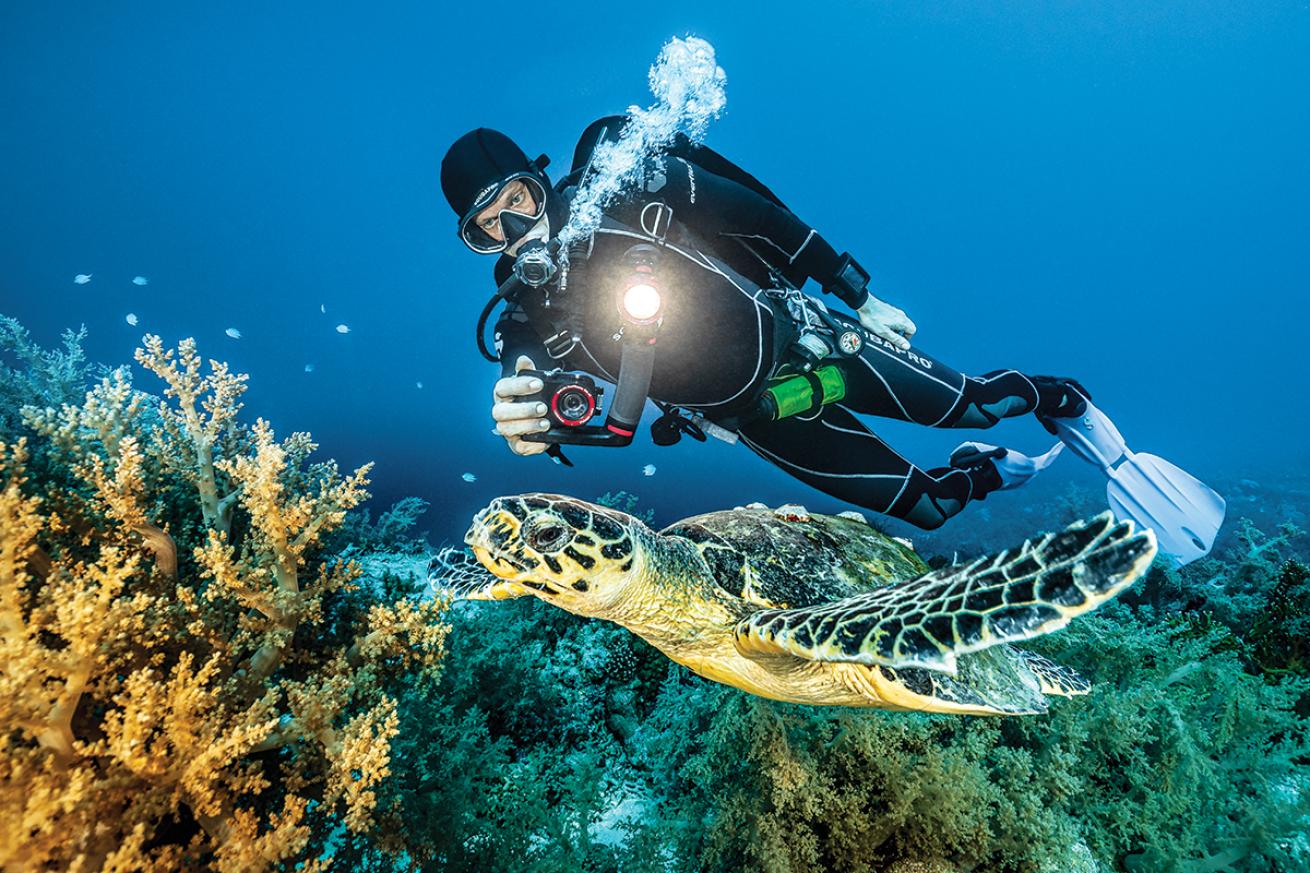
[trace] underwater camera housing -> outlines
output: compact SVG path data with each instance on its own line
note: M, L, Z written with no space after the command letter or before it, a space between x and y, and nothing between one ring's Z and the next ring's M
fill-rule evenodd
M526 370L517 375L524 376L535 376L542 381L543 386L540 392L526 397L525 401L535 400L547 405L547 416L552 428L566 428L571 429L585 426L599 410L599 402L604 389L597 386L593 379L583 374L569 373L557 369L549 371Z
M616 304L622 323L614 339L622 344L619 368L613 397L602 425L588 424L598 414L601 391L589 376L559 371L523 371L542 379L543 389L533 398L547 404L550 427L545 433L524 435L525 441L558 444L622 447L631 444L649 394L654 365L657 336L663 318L664 300L657 274L659 250L653 245L640 244L630 247L622 261L629 275L616 288Z
M524 441L561 445L626 446L632 441L632 432L609 422L603 425L590 424L600 413L600 402L605 390L587 375L555 369L550 371L530 370L521 371L516 375L540 378L543 386L539 392L524 397L523 402L537 401L545 404L550 428L544 433L524 435Z

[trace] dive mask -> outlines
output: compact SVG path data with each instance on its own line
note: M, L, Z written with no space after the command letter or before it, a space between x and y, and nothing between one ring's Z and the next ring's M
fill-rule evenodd
M477 254L491 254L505 251L523 239L545 216L547 192L539 177L532 173L523 172L514 174L485 189L459 223L458 234L465 245ZM517 189L494 216L484 216L482 224L478 220L479 214L501 198L512 185ZM518 211L528 198L535 208L529 213ZM496 239L491 232L499 229L500 239Z

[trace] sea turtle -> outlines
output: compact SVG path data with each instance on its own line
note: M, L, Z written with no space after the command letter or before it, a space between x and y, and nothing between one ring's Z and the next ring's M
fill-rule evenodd
M572 613L618 622L699 675L769 698L805 704L857 706L967 714L1034 714L1046 711L1045 695L1086 694L1090 684L1071 669L1006 644L1049 633L1116 595L1145 571L1157 550L1153 534L1105 514L991 557L931 571L909 546L854 518L808 513L799 507L734 509L687 518L657 533L633 516L566 496L527 494L496 499L476 516L465 540L489 574L465 575L463 598L493 600L532 595Z

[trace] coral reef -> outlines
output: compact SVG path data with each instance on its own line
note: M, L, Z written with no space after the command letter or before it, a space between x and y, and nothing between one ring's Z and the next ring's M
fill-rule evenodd
M1005 870L1072 869L1066 849L1083 841L1107 869L1159 871L1201 869L1207 859L1225 857L1233 869L1267 869L1271 862L1297 869L1284 843L1299 830L1307 805L1288 805L1267 788L1305 770L1306 726L1294 713L1295 702L1308 686L1301 680L1273 685L1244 671L1232 652L1214 652L1212 639L1185 639L1168 629L1143 626L1121 607L1044 641L1046 653L1087 671L1098 684L1090 698L1064 702L1045 718L992 720L814 711L723 695L702 684L672 678L637 738L644 769L654 777L666 825L679 842L675 855L698 858L705 869L739 868L876 870L898 858L941 857L965 869ZM676 821L704 821L702 828L673 830Z
M1310 816L1310 728L1304 709L1310 685L1303 668L1269 671L1253 653L1277 650L1280 664L1292 662L1298 630L1310 612L1299 564L1284 570L1286 541L1250 533L1249 545L1181 573L1158 566L1140 592L1033 646L1087 674L1095 683L1092 695L1058 702L1044 718L991 719L819 709L775 703L699 680L624 631L603 623L579 621L534 601L458 603L452 611L447 672L437 693L402 701L402 736L418 742L406 721L431 725L432 745L397 756L396 775L383 790L398 790L412 822L411 844L428 843L427 870L555 870L587 862L590 870L901 870L1107 873L1111 871L1257 871L1310 869L1304 836ZM1208 580L1217 574L1244 579L1242 599L1221 620L1203 608L1225 598Z
M21 432L21 410L26 406L53 407L74 402L80 397L93 370L86 360L82 347L86 332L84 328L63 333L61 349L45 349L33 342L27 330L14 319L0 314L0 351L13 360L15 366L9 366L0 361L0 440L14 442Z
M621 628L554 610L535 600L444 603L421 590L432 548L412 531L427 504L411 498L374 517L363 511L368 468L348 472L318 460L308 434L277 438L267 421L242 422L244 377L198 355L194 343L145 338L137 363L163 382L163 398L138 391L127 370L92 370L71 333L57 353L36 348L18 326L0 318L0 342L18 364L0 375L0 609L0 869L498 871L848 870L905 873L1247 873L1310 870L1310 579L1295 524L1237 522L1216 555L1180 570L1159 565L1117 602L1032 646L1094 680L1091 695L1057 702L1046 717L988 719L802 707L775 703L696 678ZM1072 490L1045 511L997 520L1019 536L1067 522L1084 498ZM477 565L458 550L442 550L434 566L452 568L454 587L480 585ZM604 502L649 518L634 495L618 492ZM991 547L974 531L965 550Z
M363 579L360 565L324 549L323 541L367 495L367 466L344 475L332 461L310 461L316 445L302 432L279 441L266 421L247 426L238 419L245 379L212 360L206 369L191 339L170 350L156 336L146 336L136 361L166 385L163 400L134 389L126 368L109 372L77 402L41 403L70 392L81 362L74 335L61 355L20 354L28 370L2 373L5 396L25 399L21 423L50 461L39 477L28 475L29 439L0 440L0 840L0 867L7 870L50 869L321 869L332 863L332 849L368 835L373 844L393 843L376 791L390 771L398 721L396 690L417 677L434 677L443 651L442 604L395 589L394 581Z
M1264 607L1254 621L1249 634L1252 658L1260 670L1266 674L1281 673L1310 674L1310 569L1297 561L1289 560L1281 569L1277 582L1270 592Z

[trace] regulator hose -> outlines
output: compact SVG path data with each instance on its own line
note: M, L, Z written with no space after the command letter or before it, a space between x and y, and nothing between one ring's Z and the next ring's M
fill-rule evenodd
M482 310L477 323L476 332L476 341L479 352L485 359L493 363L500 363L499 355L494 354L485 342L485 329L490 316L497 306L505 297L498 291L488 301Z

